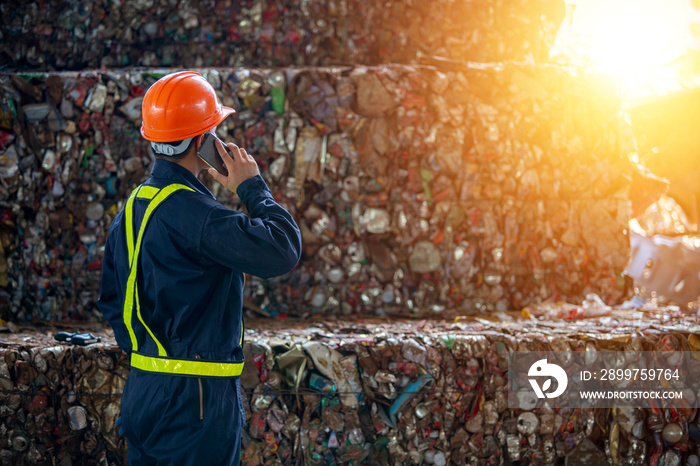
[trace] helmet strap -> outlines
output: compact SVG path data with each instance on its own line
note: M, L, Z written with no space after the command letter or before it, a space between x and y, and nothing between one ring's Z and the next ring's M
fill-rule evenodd
M156 142L151 141L151 146L153 150L157 155L168 156L176 156L181 154L186 151L193 137L185 139L176 144Z

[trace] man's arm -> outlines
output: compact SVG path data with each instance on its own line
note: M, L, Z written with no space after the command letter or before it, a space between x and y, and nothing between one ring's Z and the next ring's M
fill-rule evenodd
M274 201L269 189L259 174L241 183L238 189L238 194L246 205L249 215L227 209L223 207L213 207L207 217L204 225L200 247L200 253L219 263L262 278L268 278L286 273L294 268L301 256L301 235L299 229L291 215L282 207Z
M228 170L228 176L224 176L210 168L209 173L226 188L237 193L246 206L249 216L221 207L214 207L209 213L205 222L200 245L200 252L217 262L263 278L267 278L286 273L294 268L301 256L301 235L298 227L290 214L274 201L270 191L260 174L255 159L234 144L228 144L230 156L217 141L217 148Z

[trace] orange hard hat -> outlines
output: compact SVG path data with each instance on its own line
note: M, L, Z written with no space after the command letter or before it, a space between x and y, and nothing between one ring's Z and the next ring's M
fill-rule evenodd
M143 98L142 107L142 119L141 134L147 140L157 142L171 142L183 140L206 132L220 124L228 116L236 111L231 108L222 106L219 101L212 85L199 73L190 71L181 71L163 76L150 87Z

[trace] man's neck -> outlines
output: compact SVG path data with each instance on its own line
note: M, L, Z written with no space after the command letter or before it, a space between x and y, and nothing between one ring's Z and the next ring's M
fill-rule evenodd
M199 158L195 153L191 153L186 156L182 159L175 162L176 163L189 171L196 177L198 177L200 172L209 166Z

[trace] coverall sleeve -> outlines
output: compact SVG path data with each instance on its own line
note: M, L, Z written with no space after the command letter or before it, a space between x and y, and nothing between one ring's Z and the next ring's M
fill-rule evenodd
M291 215L274 200L269 189L261 176L257 175L240 184L236 192L247 207L248 215L219 206L213 207L205 219L201 236L200 253L220 264L263 278L268 278L289 272L295 267L301 256L301 235L299 229Z
M123 303L119 296L118 288L118 282L115 265L115 250L114 246L116 233L120 218L124 218L122 212L113 222L110 228L105 245L104 254L102 262L102 270L100 294L97 304L98 308L114 330L116 341L121 348L129 354L131 350L131 342L125 325L123 321Z

